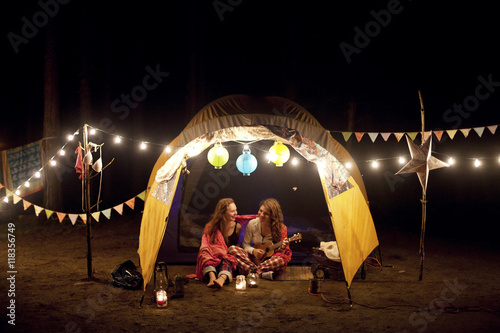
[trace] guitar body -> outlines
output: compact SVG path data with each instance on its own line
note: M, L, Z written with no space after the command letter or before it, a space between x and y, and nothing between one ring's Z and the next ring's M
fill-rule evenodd
M274 250L281 247L283 243L283 241L281 241L275 244L271 242L264 243L258 244L254 244L254 248L263 250L265 253L260 257L250 255L250 258L254 264L258 266L259 265L265 260L270 257L274 254ZM290 242L294 242L301 241L302 237L300 233L297 234L287 239L284 239Z
M265 260L270 257L274 254L274 249L270 249L273 245L272 241L267 243L257 244L254 245L254 248L263 250L266 252L260 257L250 255L250 258L254 264L258 266L261 263Z

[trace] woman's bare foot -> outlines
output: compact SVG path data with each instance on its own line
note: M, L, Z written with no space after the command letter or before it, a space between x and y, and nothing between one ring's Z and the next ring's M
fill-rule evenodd
M221 275L219 278L214 281L218 286L222 288L227 278L227 276L225 275Z
M214 272L209 272L209 284L208 282L207 287L212 287L216 284L213 283L216 281L216 276Z

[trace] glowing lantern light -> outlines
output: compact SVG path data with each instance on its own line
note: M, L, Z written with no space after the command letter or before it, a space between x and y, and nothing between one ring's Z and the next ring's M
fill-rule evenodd
M251 154L251 150L247 148L244 148L243 151L242 155L239 156L236 161L236 166L239 171L245 176L249 176L250 174L256 170L258 164L255 156Z
M157 306L161 308L167 306L168 302L167 287L168 289L168 278L167 267L164 262L156 263L155 273L154 278L155 276L155 295Z
M223 165L224 165L228 162L229 158L229 154L227 150L223 147L222 147L221 143L216 143L210 150L208 153L207 158L210 164L214 166L216 170L217 169L221 169Z
M282 165L287 162L290 156L290 152L287 146L282 143L278 140L276 140L275 144L269 149L269 153L270 153L269 157L271 162L276 163L274 164L278 167L284 166Z

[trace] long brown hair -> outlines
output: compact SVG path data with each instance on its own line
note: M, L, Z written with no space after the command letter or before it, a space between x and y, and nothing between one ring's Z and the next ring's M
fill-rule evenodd
M234 203L234 200L230 198L224 198L219 200L212 215L211 219L206 225L204 229L204 234L210 235L210 242L212 245L215 241L216 233L217 230L220 230L224 236L225 240L227 244L227 238L224 234L222 228L223 220L225 223L225 214L230 204Z
M283 223L283 216L282 211L280 205L277 200L272 198L264 199L260 204L260 206L264 206L269 211L271 220L271 231L273 243L278 243L281 239L282 236L281 231Z

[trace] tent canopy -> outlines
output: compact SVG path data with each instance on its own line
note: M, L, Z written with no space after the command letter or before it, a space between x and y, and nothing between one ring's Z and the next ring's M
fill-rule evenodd
M171 210L174 199L181 194L178 188L179 178L190 160L217 142L255 142L259 140L279 140L293 149L308 161L316 165L327 208L339 249L346 280L349 286L357 270L365 259L378 244L377 236L367 202L367 196L359 170L349 154L311 114L299 105L289 100L278 97L257 98L243 95L232 95L214 101L201 110L188 124L178 137L170 143L171 152L162 154L154 166L148 185L148 191L141 226L138 251L146 287L151 278L158 254L168 223L177 223L170 218L177 213ZM349 161L352 166L348 171L344 166Z

